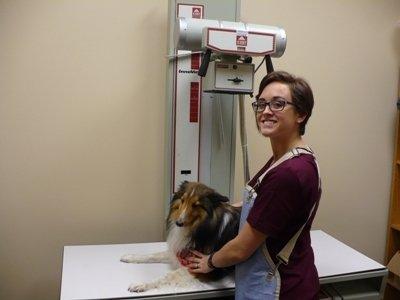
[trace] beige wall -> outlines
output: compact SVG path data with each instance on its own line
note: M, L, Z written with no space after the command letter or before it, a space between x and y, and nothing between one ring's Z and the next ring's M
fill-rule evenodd
M27 1L1 0L0 5L0 299L57 299L59 294L63 245L141 242L159 241L163 238L163 196L165 107L164 102L166 59L167 1L45 0ZM324 183L324 192L315 227L323 229L373 258L383 261L393 148L395 103L397 92L398 56L393 49L394 25L399 17L400 2L396 0L378 1L288 1L242 0L242 19L247 22L279 25L286 29L288 36L288 48L283 58L275 61L275 66L306 77L314 88L316 107L305 137L318 153ZM251 170L253 174L270 153L268 145L255 131L251 111L247 110ZM236 187L237 196L242 182L241 154L238 148Z
M0 230L0 299L57 299L59 294L63 244L93 244L159 241L163 236L163 192L164 112L166 37L167 1L79 1L29 1L0 1L0 187L1 207Z

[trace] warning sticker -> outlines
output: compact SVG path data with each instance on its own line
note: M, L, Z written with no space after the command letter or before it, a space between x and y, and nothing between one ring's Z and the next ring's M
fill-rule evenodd
M201 19L202 17L202 12L201 7L192 7L192 18L194 18Z
M237 35L236 38L236 45L239 46L247 46L247 36L243 35Z
M204 5L198 5L188 4L178 3L177 6L177 17L180 18L180 17L191 18L202 19L204 16Z

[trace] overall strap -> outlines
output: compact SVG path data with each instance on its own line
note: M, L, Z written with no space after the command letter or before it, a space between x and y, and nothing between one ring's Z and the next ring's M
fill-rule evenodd
M289 258L293 250L298 238L303 230L306 224L307 224L315 210L317 205L317 201L313 206L310 212L306 221L301 227L288 242L284 247L277 255L278 261L279 259L277 267L281 263L285 264L286 266L289 262ZM314 155L314 160L316 164L318 176L319 183L318 184L318 189L320 192L321 188L321 180L319 171L319 167Z
M311 148L307 146L305 147L297 147L290 150L286 153L279 159L272 164L262 175L258 177L256 185L259 185L267 173L271 170L279 165L285 161L302 154L309 154L314 155L314 153L311 149Z
M308 218L307 219L307 220L302 226L288 242L284 247L276 256L278 260L277 264L269 264L273 267L272 268L267 274L266 279L270 281L276 274L280 274L277 271L279 267L282 263L286 266L289 262L289 258L293 250L298 238L311 216L315 209L316 205L316 203L315 203L312 208ZM268 250L264 246L263 252L268 261L272 261L271 260Z
M288 242L284 247L276 256L278 259L278 266L281 262L282 263L286 265L289 263L289 258L301 233L311 217L316 207L316 203L315 202L306 221L302 226L294 235Z

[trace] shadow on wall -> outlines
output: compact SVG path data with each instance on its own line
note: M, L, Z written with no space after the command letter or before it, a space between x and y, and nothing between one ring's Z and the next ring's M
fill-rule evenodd
M392 43L393 41L393 49L398 60L398 64L400 67L400 19L397 23L393 32Z

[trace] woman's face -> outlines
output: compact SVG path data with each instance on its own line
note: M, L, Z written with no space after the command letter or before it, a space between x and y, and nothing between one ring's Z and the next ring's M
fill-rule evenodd
M300 117L294 106L290 104L286 104L283 110L279 111L271 111L270 107L267 105L263 112L257 112L256 115L257 123L259 127L261 134L266 137L273 138L280 138L291 137L295 134L299 134L299 124L303 121L305 117ZM290 103L293 103L290 90L286 84L278 82L273 82L266 86L260 95L258 101L264 100L268 103L273 99L283 99Z

